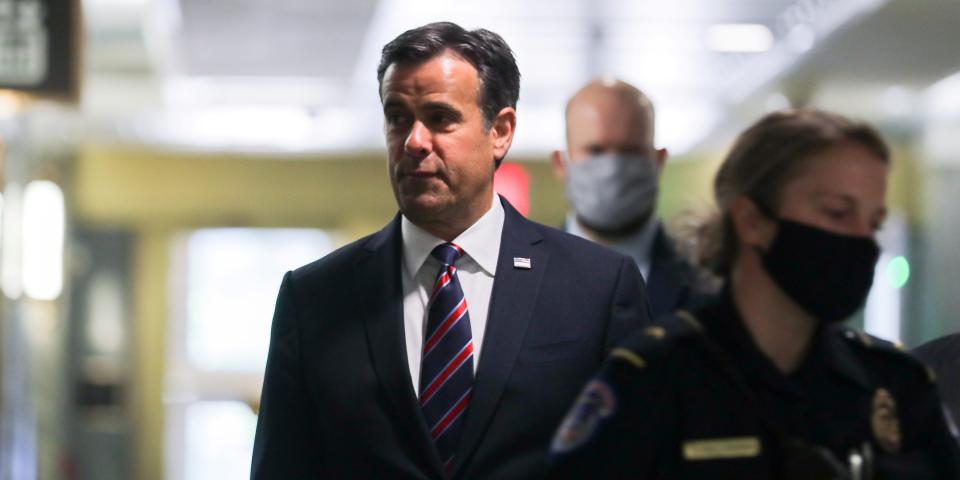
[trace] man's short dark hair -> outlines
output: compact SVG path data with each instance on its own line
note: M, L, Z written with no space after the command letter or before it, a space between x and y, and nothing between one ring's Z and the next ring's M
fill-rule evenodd
M377 72L378 84L382 91L382 83L386 70L393 64L410 65L424 62L449 49L471 64L478 72L480 87L478 94L478 104L483 113L486 126L490 128L499 111L507 106L515 108L519 94L520 75L512 51L500 35L485 29L477 29L469 32L456 24L449 22L437 22L406 31L384 46Z

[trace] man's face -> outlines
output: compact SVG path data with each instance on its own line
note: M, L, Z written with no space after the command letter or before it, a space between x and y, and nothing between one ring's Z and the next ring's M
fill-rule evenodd
M509 146L509 139L504 143L502 129L486 127L478 101L480 86L477 70L468 62L449 50L419 64L392 65L386 70L381 87L384 116L384 126L388 152L388 166L393 190L400 209L413 222L431 231L429 224L441 228L464 222L468 226L488 210L492 199L495 159L504 156ZM509 135L512 139L512 124Z
M567 112L567 158L558 150L552 154L555 175L567 185L567 196L580 224L595 233L598 240L602 236L608 239L631 234L647 222L655 208L660 173L666 160L666 150L653 148L652 112L635 97L588 86L570 101Z
M657 162L659 171L660 163L657 158L661 155L652 144L652 128L644 114L634 106L625 105L619 98L612 96L600 96L593 98L585 99L571 106L567 119L568 156L570 161L575 164L585 161L592 155L607 154L634 156L642 156L648 160Z

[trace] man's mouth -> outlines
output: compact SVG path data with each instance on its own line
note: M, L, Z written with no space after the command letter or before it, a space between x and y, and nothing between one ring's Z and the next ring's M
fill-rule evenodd
M438 172L433 171L417 170L412 171L403 172L402 176L417 180L425 180L433 178L438 178L439 176Z

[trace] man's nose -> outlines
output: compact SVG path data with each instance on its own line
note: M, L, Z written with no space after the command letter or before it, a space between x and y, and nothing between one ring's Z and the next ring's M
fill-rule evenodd
M418 158L426 157L432 150L432 136L430 131L421 121L417 120L413 124L405 142L404 146L407 154Z

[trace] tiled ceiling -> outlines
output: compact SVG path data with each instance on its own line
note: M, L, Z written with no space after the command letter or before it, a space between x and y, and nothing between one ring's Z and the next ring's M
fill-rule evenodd
M326 151L382 148L375 71L381 46L404 30L437 20L452 20L467 28L485 27L501 34L515 51L522 74L520 120L514 151L537 154L562 145L562 109L567 96L590 78L607 74L622 78L645 90L658 106L658 142L678 153L693 147L714 130L728 110L800 67L804 60L827 49L830 40L886 6L889 0L460 0L352 0L348 2L301 0L89 0L91 4L123 3L142 5L142 42L162 100L154 111L141 114L134 130L146 140L221 149ZM707 29L718 24L753 24L765 26L773 44L759 52L718 52L707 47ZM904 6L943 0L892 0ZM92 38L117 38L97 34L98 25L91 23ZM107 43L93 41L90 50L104 49ZM94 22L109 16L87 15ZM831 65L844 61L826 57Z
M331 79L349 78L354 70L358 47L364 38L377 5L375 0L325 1L293 0L182 0L180 4L181 22L178 36L174 39L180 56L181 73L189 76L312 77Z

